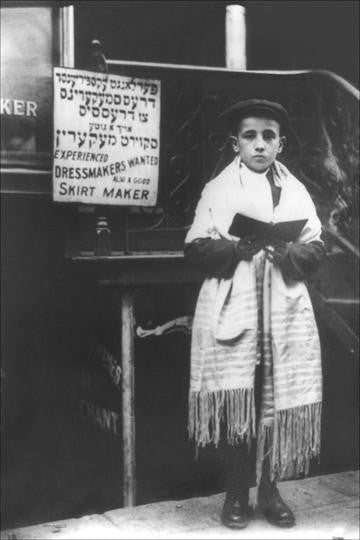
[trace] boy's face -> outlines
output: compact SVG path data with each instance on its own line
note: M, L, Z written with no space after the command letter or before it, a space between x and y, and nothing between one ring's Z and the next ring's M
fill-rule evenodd
M280 137L280 124L274 119L262 117L249 116L240 121L237 137L233 137L234 141L234 150L239 153L241 159L248 168L258 173L262 173L268 169L282 150L283 146L283 137Z

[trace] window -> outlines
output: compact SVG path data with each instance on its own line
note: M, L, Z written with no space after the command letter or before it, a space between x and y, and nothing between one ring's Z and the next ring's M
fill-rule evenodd
M9 5L1 8L1 155L2 167L7 168L18 167L34 169L50 169L50 160L52 141L51 133L52 127L52 65L58 65L60 56L59 45L59 10L47 4L25 7L24 3L14 7Z

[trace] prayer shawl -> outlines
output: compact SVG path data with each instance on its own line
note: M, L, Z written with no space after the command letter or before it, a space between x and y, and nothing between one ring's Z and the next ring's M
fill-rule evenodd
M194 438L198 447L212 442L217 446L220 440L221 428L225 425L228 443L232 444L257 437L257 472L259 476L265 451L270 460L271 478L286 479L309 473L310 458L319 457L322 389L321 359L319 338L310 297L305 283L284 277L279 267L267 261L263 249L250 262L240 260L231 279L206 278L201 288L195 311L192 333L189 403L189 436ZM275 184L282 188L279 205L273 208L270 185L264 174L251 173L237 158L206 186L197 207L194 221L184 242L191 242L198 238L232 238L227 232L235 214L239 213L268 222L276 222L308 218L298 241L304 243L320 240L321 226L313 203L305 187L278 161L273 166ZM263 378L261 408L256 430L254 390L255 367L261 361L263 365Z

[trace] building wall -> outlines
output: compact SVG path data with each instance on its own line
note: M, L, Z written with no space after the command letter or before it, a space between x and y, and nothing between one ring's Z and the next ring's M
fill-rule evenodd
M88 47L94 37L102 42L105 53L109 58L153 62L163 62L217 66L225 66L225 7L232 2L220 0L212 1L187 0L177 1L106 1L101 2L89 1L75 2L77 26L77 62L81 65L87 62ZM275 69L327 69L339 74L358 86L358 65L359 59L358 36L359 32L358 17L359 4L355 1L262 1L252 0L238 3L246 6L247 30L248 69L262 70Z

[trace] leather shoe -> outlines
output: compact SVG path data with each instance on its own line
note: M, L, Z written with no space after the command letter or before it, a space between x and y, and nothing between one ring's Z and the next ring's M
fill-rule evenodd
M221 517L222 523L226 526L233 529L243 529L248 525L250 513L250 509L248 503L248 495L240 494L228 492L226 495Z
M270 523L279 527L291 527L295 525L295 518L293 513L283 500L277 488L273 486L263 490L259 489L258 498L258 502L259 508L266 518Z

